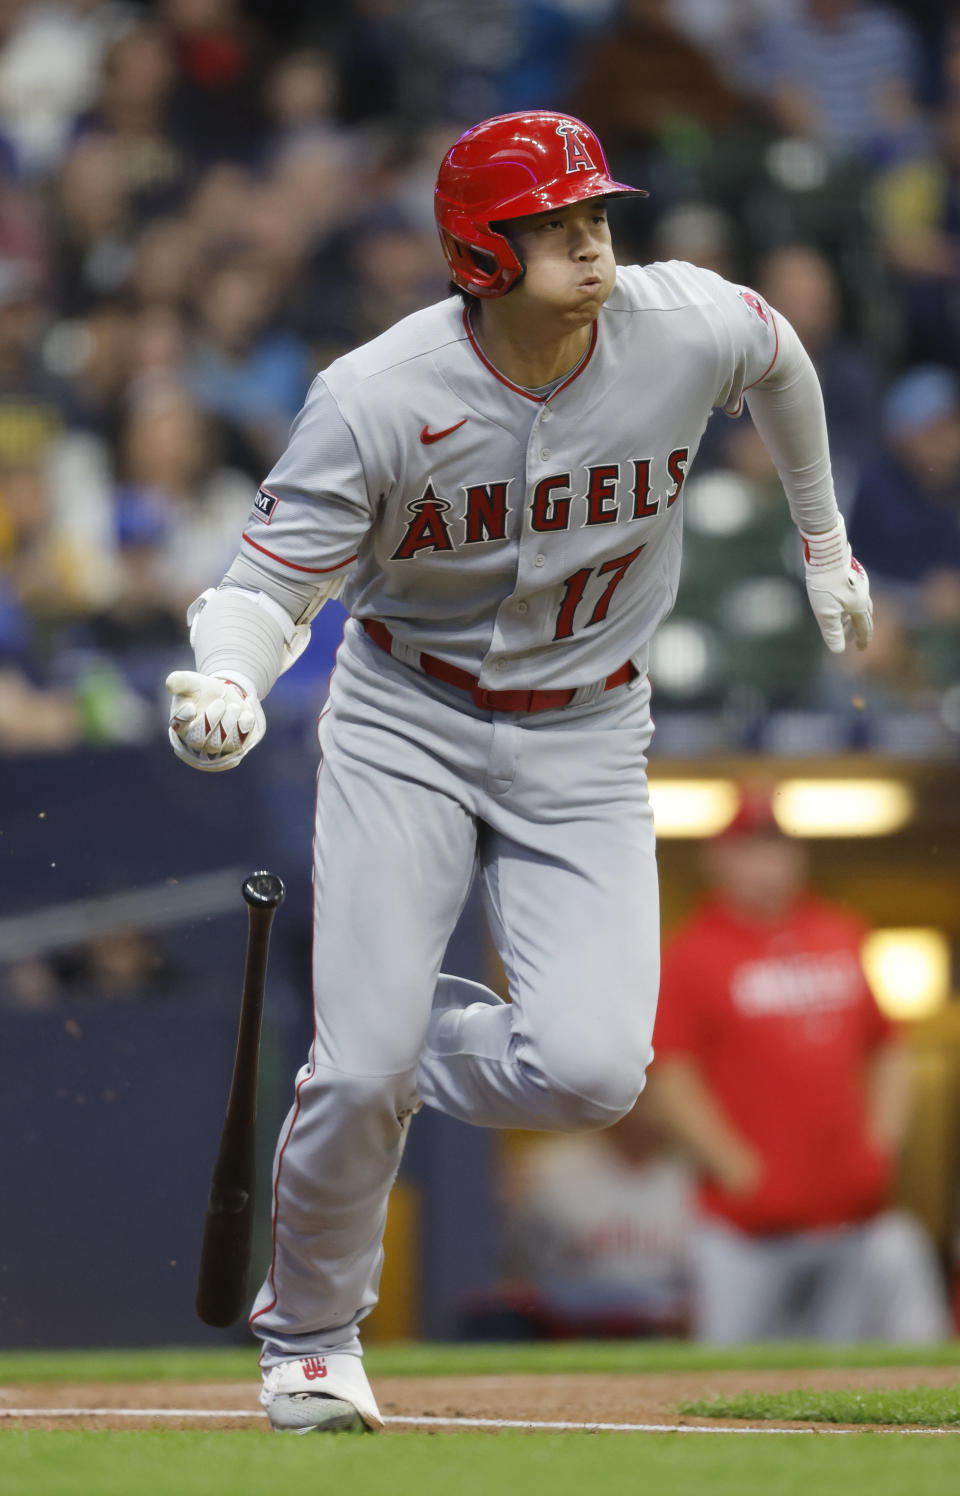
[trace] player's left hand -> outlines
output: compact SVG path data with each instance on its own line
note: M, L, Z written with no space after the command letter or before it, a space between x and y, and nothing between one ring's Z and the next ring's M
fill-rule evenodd
M852 555L841 515L835 526L828 532L817 534L800 533L804 552L805 580L808 597L827 647L834 653L842 653L848 641L854 641L859 649L867 648L873 633L873 609L866 571Z

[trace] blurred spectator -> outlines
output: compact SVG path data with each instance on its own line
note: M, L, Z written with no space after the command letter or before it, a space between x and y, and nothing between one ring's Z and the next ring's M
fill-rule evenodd
M689 1314L687 1252L692 1213L692 1182L689 1167L664 1146L662 1137L637 1109L618 1124L597 1133L530 1141L507 1157L505 1209L505 1265L508 1281L497 1300L500 1314L512 1313L518 1330L541 1335L675 1335L685 1333Z
M138 305L144 308L161 307L181 313L187 308L192 278L197 268L198 256L198 235L185 217L161 216L150 221L137 237L129 282L129 291Z
M267 138L266 154L268 158L285 142L306 135L331 136L341 133L337 115L339 96L338 77L332 59L322 52L305 49L283 55L276 61L264 84L264 107L273 132Z
M175 78L174 56L167 35L156 25L142 24L130 27L110 47L104 60L101 90L94 108L77 121L78 134L104 136L114 143L125 188L135 217L144 219L176 204L183 192L185 172L183 153L167 135L167 106Z
M255 179L244 167L230 163L219 163L203 173L187 205L186 222L197 266L208 266L246 242L248 216L257 194Z
M162 502L153 492L127 488L115 496L115 585L89 612L82 629L75 632L75 643L105 659L112 659L123 671L126 681L150 701L165 661L182 648L184 624L181 598L171 594L164 561L172 519ZM117 689L117 683L104 678L92 683L107 692ZM96 711L97 702L89 703L89 682L86 705ZM132 737L141 724L134 717Z
M117 141L107 135L90 135L81 139L66 158L60 176L57 202L60 218L58 226L59 267L55 298L60 311L68 316L81 315L102 300L124 291L131 271L135 227L121 149Z
M16 2L4 6L0 21L0 129L13 148L18 170L29 176L42 175L56 168L75 116L94 100L98 86L100 62L115 28L122 23L125 7L92 0L65 0L44 4Z
M903 355L907 361L937 361L960 365L960 69L955 62L949 87L936 122L937 128L920 149L891 163L879 174L873 191L881 242L894 278L894 289L901 311Z
M372 338L427 302L444 298L448 282L435 253L435 235L411 226L399 212L385 208L361 222L347 240L343 251L346 263L343 296L315 306L308 320L314 342L324 358L335 356L357 342Z
M879 608L894 607L914 635L924 658L928 679L942 687L960 680L960 377L951 369L930 364L909 370L892 387L883 406L885 445L863 469L850 520L851 545L875 582Z
M135 403L141 390L147 390L154 385L175 384L185 375L186 357L186 335L183 322L174 310L157 307L140 314L132 324L128 392L131 402Z
M139 586L146 587L144 545L147 549L153 571L148 597L165 596L168 608L180 611L201 591L212 569L227 567L238 549L240 532L256 488L240 471L221 465L212 426L185 390L173 384L160 383L145 389L133 407L120 436L120 485L116 494L118 537L122 544L124 526L134 546L126 561L134 561Z
M49 446L67 422L73 403L69 386L45 368L40 349L45 313L35 266L19 260L0 260L0 463L41 463Z
M595 129L610 153L667 146L672 137L729 130L744 112L745 102L712 62L673 22L669 0L623 0L617 20L581 55L580 78L574 96L574 108Z
M373 120L390 122L399 112L402 87L400 62L404 55L403 0L353 0L342 20L338 35L336 53L339 81L339 117L349 125L360 125Z
M918 35L904 13L872 0L798 0L798 5L771 17L760 30L750 62L750 75L759 95L765 99L784 133L818 141L835 155L860 154L880 162L914 148L925 132L925 124L917 105L923 58Z
M960 614L960 378L951 370L934 364L911 369L891 387L883 406L884 448L864 469L850 520L850 535L856 553L880 585L893 585L922 614L947 602L951 615ZM948 603L949 593L956 590L956 602Z
M648 1095L640 1101L687 1147L701 1171L701 1218L693 1248L694 1332L706 1340L730 1342L801 1335L833 1340L933 1341L949 1333L943 1286L931 1244L916 1220L889 1207L894 1168L910 1115L910 1076L907 1052L868 989L858 955L864 931L854 918L808 893L805 848L779 832L767 793L745 793L731 826L703 850L709 895L666 944Z
M504 70L499 87L499 108L506 111L535 107L552 109L570 98L576 85L582 51L594 37L607 28L616 17L619 0L522 0L513 7L517 22L514 61Z
M654 259L661 261L676 260L688 262L712 270L728 279L737 280L736 226L728 214L713 204L696 201L688 201L676 205L661 216L656 225L653 237Z
M266 271L244 259L216 266L201 284L196 305L197 333L192 351L186 361L185 380L199 407L220 420L230 438L229 459L258 481L283 449L292 420L302 404L311 377L306 347L296 335L270 327L275 295Z
M169 103L168 127L171 140L198 169L220 161L253 163L264 131L261 88L271 59L267 42L245 15L239 0L159 0L159 17L171 36L178 70Z
M131 374L131 359L135 321L129 308L117 300L106 300L94 306L84 318L64 319L50 329L44 341L43 354L47 368L55 371L68 383L75 406L75 425L108 441L115 440Z
M760 264L754 279L757 290L792 324L815 365L823 393L839 502L845 509L859 465L874 452L879 435L881 390L874 351L847 336L841 325L841 296L837 276L827 257L811 245L791 244L774 251Z
M746 58L750 56L761 26L773 18L794 10L801 0L672 0L671 17L675 25L686 33L698 46L712 55L728 76L738 78L743 74Z

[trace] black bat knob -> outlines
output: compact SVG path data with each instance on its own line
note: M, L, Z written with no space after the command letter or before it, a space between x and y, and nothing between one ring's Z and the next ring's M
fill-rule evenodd
M280 877L265 870L261 870L248 875L242 886L242 894L247 904L253 908L277 909L285 898L285 887Z

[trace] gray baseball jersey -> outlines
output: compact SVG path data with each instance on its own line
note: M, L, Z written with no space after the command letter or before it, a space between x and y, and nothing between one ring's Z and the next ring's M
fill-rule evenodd
M476 675L484 688L567 688L601 680L630 659L643 671L647 640L674 603L679 572L681 490L713 406L737 414L745 391L772 367L777 351L776 318L756 294L688 263L621 268L582 362L545 399L514 386L486 361L457 298L412 315L317 376L286 451L258 493L243 540L261 566L322 584L340 569L350 572L342 597L353 617L381 619L403 646L431 653Z

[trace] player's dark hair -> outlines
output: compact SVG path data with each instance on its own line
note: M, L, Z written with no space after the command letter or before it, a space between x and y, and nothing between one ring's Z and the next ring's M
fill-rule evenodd
M464 305L468 310L472 310L480 305L480 299L451 280L449 283L449 294L458 296Z

